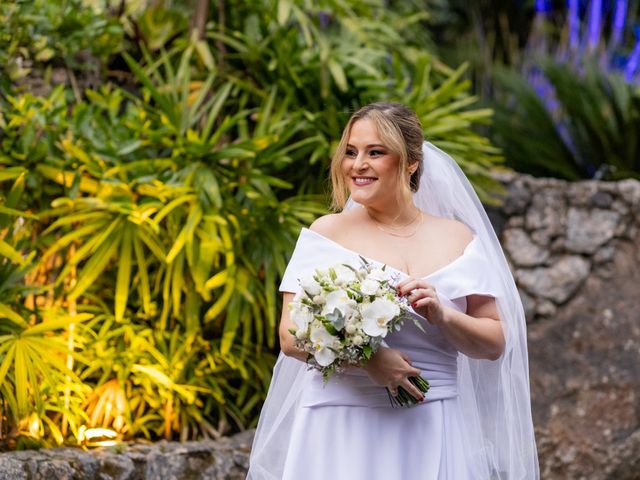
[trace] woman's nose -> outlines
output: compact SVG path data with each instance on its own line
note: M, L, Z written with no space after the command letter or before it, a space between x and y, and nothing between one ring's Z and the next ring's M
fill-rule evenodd
M366 158L364 153L359 153L354 160L354 162L353 166L354 170L359 171L366 169L367 165L366 162Z

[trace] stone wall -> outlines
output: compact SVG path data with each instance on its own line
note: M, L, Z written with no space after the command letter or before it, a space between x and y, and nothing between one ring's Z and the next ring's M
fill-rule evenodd
M489 210L493 222L500 235L521 293L527 316L533 413L543 479L583 479L640 480L640 182L628 180L615 183L595 182L566 183L562 181L509 175L502 178L509 192L502 207ZM154 445L135 445L90 453L72 449L0 454L0 479L89 479L112 480L165 479L241 479L246 471L252 432L247 432L221 442L173 443L160 442Z
M582 182L574 183L523 176L509 176L502 178L510 191L503 206L491 212L519 287L527 315L532 403L543 479L640 479L640 308L640 182L629 180L618 182Z
M90 451L73 448L61 448L15 452L0 454L0 480L200 480L244 480L247 470L253 431L247 431L232 437L216 441L188 442L160 442L153 444L139 444L125 445Z

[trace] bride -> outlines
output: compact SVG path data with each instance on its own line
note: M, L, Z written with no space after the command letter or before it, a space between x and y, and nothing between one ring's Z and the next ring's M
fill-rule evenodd
M294 479L379 480L537 479L539 475L530 408L524 315L518 295L501 248L481 205L464 175L447 155L423 140L423 128L414 112L398 103L374 103L360 109L349 120L331 164L334 207L342 211L317 219L308 230L303 228L279 289L284 293L280 330L281 352L254 439L248 478L252 480ZM422 317L423 332L410 322L385 338L386 342L363 368L353 367L324 383L320 372L305 368L306 354L295 347L288 307L299 287L299 280L320 267L355 261L361 256L396 273L398 294L407 298L414 312ZM392 408L386 389L396 396L400 386L419 402L412 408ZM407 378L422 375L432 386L424 395Z

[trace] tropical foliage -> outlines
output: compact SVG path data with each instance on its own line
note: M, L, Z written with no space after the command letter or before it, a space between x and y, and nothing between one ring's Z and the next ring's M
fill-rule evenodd
M498 121L487 131L496 144L502 147L507 164L520 171L536 175L553 176L569 179L594 178L614 179L640 176L639 156L634 133L640 113L637 92L640 75L640 40L637 34L638 3L625 0L578 2L553 2L546 0L525 3L501 0L481 0L463 9L469 2L454 0L443 2L434 0L431 19L432 31L442 56L460 61L469 60L474 87L485 102L499 112Z
M542 176L558 176L569 179L594 178L618 179L631 177L640 178L640 146L635 133L640 127L640 91L618 75L603 73L593 66L581 76L577 76L573 67L549 63L544 67L545 76L554 92L552 108L522 76L504 71L498 77L504 87L504 101L499 104L495 121L496 141L503 145L505 154L511 163L530 173Z
M120 36L110 52L90 52L101 61L102 86L78 92L77 84L59 85L44 96L31 95L12 75L5 75L0 124L0 423L4 448L85 442L88 427L106 427L123 438L191 438L217 435L254 424L269 381L277 344L278 283L299 229L325 211L326 167L342 125L354 108L371 100L401 100L413 106L424 121L427 136L453 153L487 199L496 185L487 175L498 159L495 148L471 127L488 121L490 111L475 108L469 82L463 79L465 67L449 68L414 42L411 32L422 13L409 17L385 9L383 2L338 1L316 2L234 2L234 8L210 13L205 31L189 33L189 18L181 4L159 2L111 17L107 11L90 10ZM41 57L41 68L57 68L56 59L66 58L53 33L35 21L28 27L41 33L54 51L50 63ZM79 9L79 1L49 3ZM183 16L167 15L177 9Z

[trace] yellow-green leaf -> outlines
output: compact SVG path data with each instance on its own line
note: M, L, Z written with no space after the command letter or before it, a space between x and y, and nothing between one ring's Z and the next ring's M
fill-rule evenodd
M123 320L124 314L126 308L129 291L131 273L132 255L132 234L130 225L125 225L122 236L120 252L119 253L118 270L115 295L115 318L118 322Z
M14 262L23 265L25 264L25 260L22 258L21 254L17 251L10 245L4 241L0 239L0 255L8 258Z

